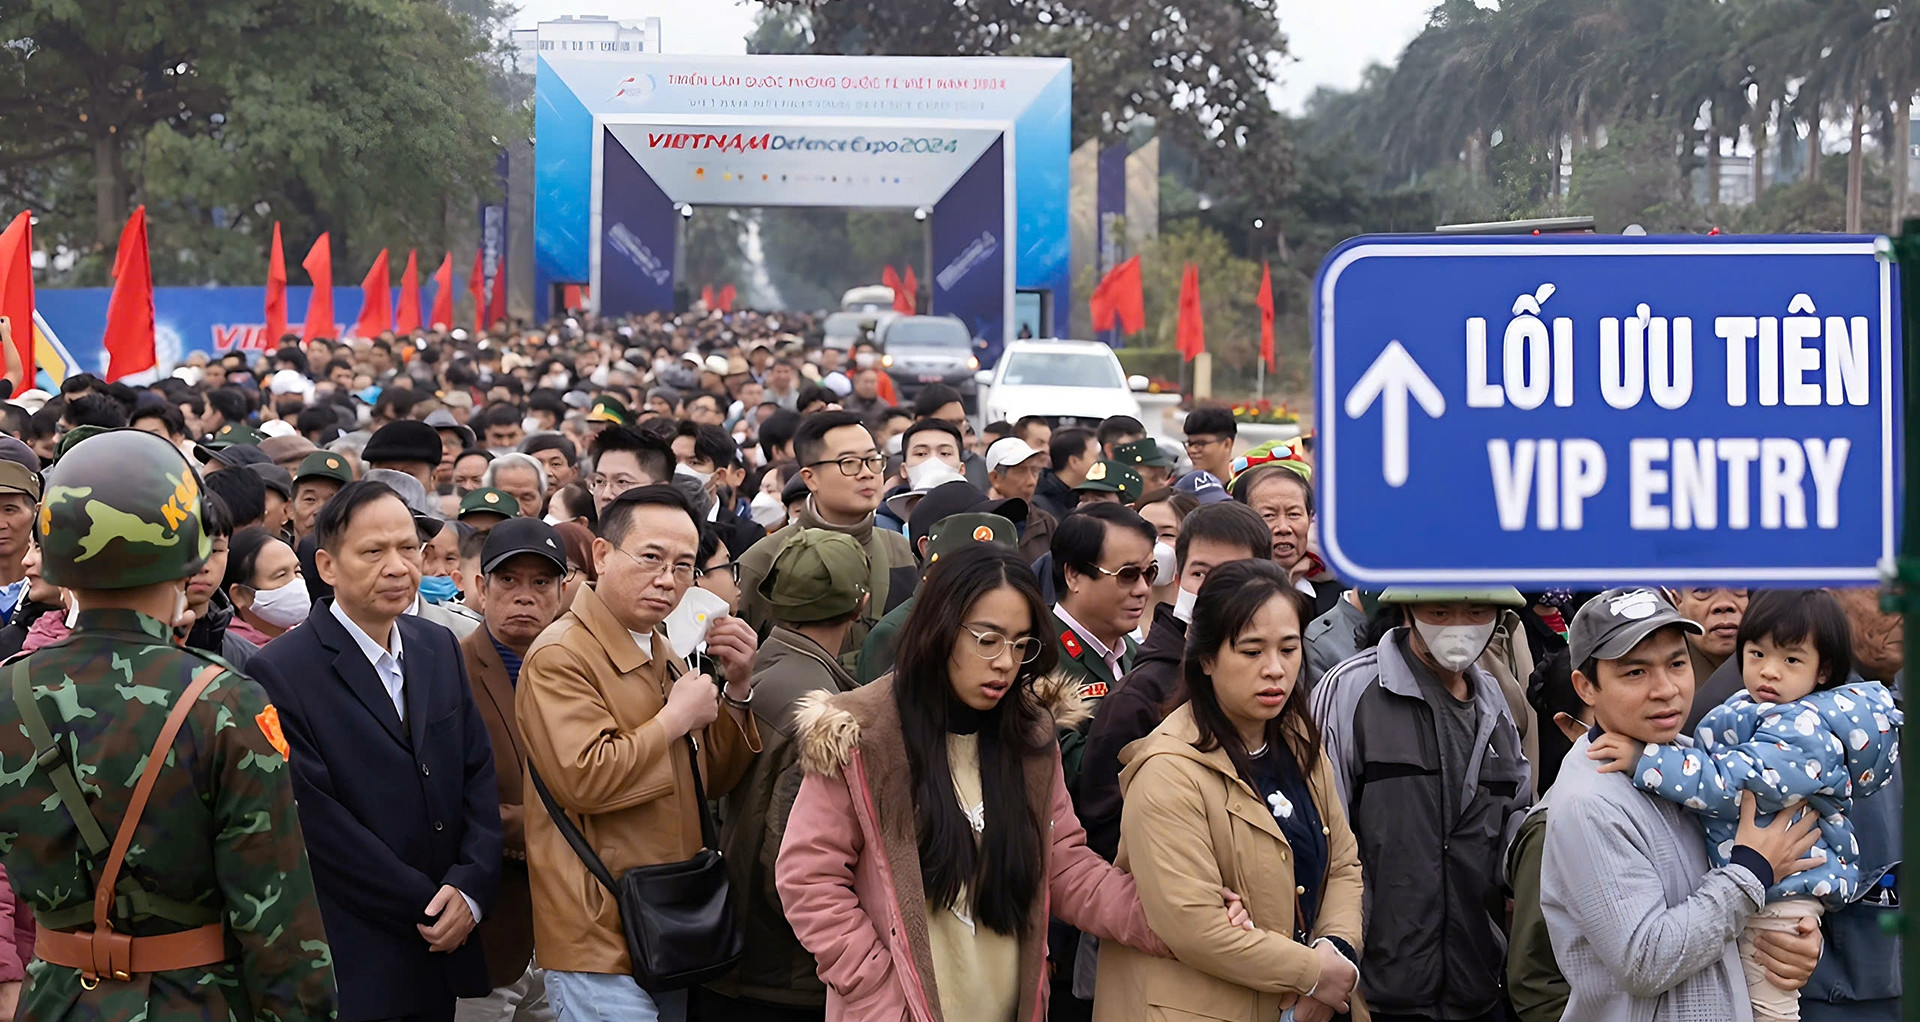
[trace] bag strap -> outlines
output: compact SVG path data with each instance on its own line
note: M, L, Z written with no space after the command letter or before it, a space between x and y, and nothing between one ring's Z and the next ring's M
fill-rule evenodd
M93 855L103 854L109 847L105 833L89 807L64 744L55 739L32 691L26 660L14 664L11 681L14 701L19 709L26 734L34 748L34 763L49 779L62 806L74 822L83 841Z
M95 891L93 920L96 933L111 930L109 916L114 902L113 889L156 780L189 713L201 695L225 669L218 665L209 665L198 672L174 704L151 750L118 829Z
M529 764L529 775L550 816L577 856L599 883L611 893L618 894L613 876L569 816L553 797L536 769ZM719 841L716 823L706 797L699 766L697 741L690 731L685 739L701 823L703 847L718 851ZM667 667L670 683L676 682L684 672L677 671L670 660Z
M577 827L553 797L534 767L529 764L529 776L550 816L577 856L597 880L611 893L617 895L614 879L602 860L593 850Z

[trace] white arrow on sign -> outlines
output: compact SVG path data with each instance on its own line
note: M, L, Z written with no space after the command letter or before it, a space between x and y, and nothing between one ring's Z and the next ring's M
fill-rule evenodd
M1395 339L1386 347L1347 395L1344 405L1346 416L1357 419L1367 413L1378 398L1383 400L1382 435L1382 469L1384 482L1393 487L1403 486L1409 477L1409 438L1408 399L1410 394L1430 417L1438 419L1445 412L1446 404L1442 393L1401 344Z

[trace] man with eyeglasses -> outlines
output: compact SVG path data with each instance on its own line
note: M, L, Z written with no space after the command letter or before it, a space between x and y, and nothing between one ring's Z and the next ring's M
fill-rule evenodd
M593 472L589 479L589 487L595 502L597 514L603 514L614 498L630 489L670 481L676 461L671 445L648 435L634 427L621 424L607 426L595 436L591 450Z
M1084 506L1061 521L1052 544L1054 586L1058 600L1054 608L1053 634L1060 651L1058 672L1078 686L1080 697L1094 715L1119 678L1132 668L1138 645L1132 637L1148 604L1158 571L1153 551L1156 535L1155 528L1136 512L1122 504L1098 503ZM1076 791L1083 749L1089 722L1061 736L1063 767L1069 791Z
M484 625L459 642L474 700L490 736L503 830L504 858L500 887L492 910L475 929L487 960L492 991L486 997L462 999L456 1007L456 1022L536 1022L551 1018L542 971L532 966L533 940L532 907L526 856L523 801L524 743L514 713L514 695L524 657L537 637L559 614L568 569L564 544L555 528L538 519L511 518L492 528L480 553L478 588L484 610Z
M784 1019L809 1010L818 1018L826 1003L826 987L818 977L815 958L795 938L770 879L802 773L795 713L802 698L819 691L830 694L853 690L857 684L836 655L866 601L866 555L852 537L826 529L782 530L783 543L759 589L776 622L757 654L753 677L754 713L764 747L726 803L721 841L746 925L746 951L733 975L698 994L701 1018Z
M1208 406L1195 409L1184 421L1185 449L1194 469L1209 472L1224 484L1232 480L1233 449L1237 438L1237 425L1229 408Z
M703 845L688 736L694 734L706 792L715 799L731 791L761 747L751 708L755 638L739 619L724 616L710 623L705 643L721 677L692 672L674 655L662 623L694 582L700 528L687 497L668 484L626 490L603 511L592 551L598 580L580 589L568 610L532 644L525 657L514 701L530 776L537 776L611 872L687 860ZM534 917L535 962L545 970L547 996L560 1022L600 1018L684 1020L685 991L650 992L636 983L615 901L597 884L544 808L523 815Z
M811 494L788 528L825 529L850 535L861 547L868 560L866 585L871 598L836 654L858 651L876 621L877 609L888 606L889 574L896 567L914 565L913 553L905 535L874 526L887 461L857 412L833 411L813 414L802 419L792 443L801 468L800 476ZM763 539L739 559L742 597L739 615L763 635L771 625L771 612L758 588L771 568L781 544L780 534Z

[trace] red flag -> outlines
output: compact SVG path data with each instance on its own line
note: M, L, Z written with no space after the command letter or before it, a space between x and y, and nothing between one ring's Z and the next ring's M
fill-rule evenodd
M485 327L484 320L486 309L483 252L477 248L468 286L474 305L474 331L476 335L484 333Z
M430 329L438 331L448 330L453 324L453 271L451 261L451 252L446 252L441 265L434 275L436 290L428 325Z
M909 264L905 267L903 283L906 301L906 314L911 315L915 314L917 310L917 281L913 267Z
M109 300L103 346L110 356L106 379L109 383L156 368L153 292L144 206L139 206L131 215L121 234L113 270L113 288Z
M1117 324L1125 334L1135 334L1145 328L1144 302L1139 257L1134 256L1115 267L1102 279L1090 298L1090 309L1095 330L1111 330Z
M403 336L417 331L420 327L421 298L418 277L417 250L410 250L401 285L401 295L393 326L395 332Z
M1184 360L1191 361L1204 350L1204 328L1197 267L1194 263L1187 263L1184 268L1181 292L1179 298L1176 342Z
M713 311L716 301L716 297L713 288L711 284L703 286L701 297L701 302L707 311Z
M725 284L719 290L716 296L719 311L726 313L731 313L737 294L735 286L731 284Z
M563 307L570 312L584 308L582 297L582 285L570 284L563 287Z
M1256 299L1256 304L1261 313L1261 340L1260 355L1270 370L1275 368L1274 337L1274 309L1270 268L1263 260L1263 273Z
M32 214L22 211L0 235L0 315L11 319L12 335L22 370L21 374L7 373L6 379L13 383L15 394L32 386L34 359L34 290L31 261L33 247L31 235Z
M883 268L881 279L882 284L897 292L902 286L902 282L894 267L889 264Z
M504 255L496 262L496 270L492 284L491 297L487 319L489 327L506 322L507 281Z
M329 233L323 232L316 241L302 263L313 285L302 333L303 339L332 338L335 333L332 297L332 275Z
M360 314L353 329L354 335L364 338L374 338L392 328L391 279L388 249L382 249L362 282L363 298Z
M280 339L287 331L286 286L287 282L280 223L275 221L269 255L265 302L265 325L262 348L277 349Z

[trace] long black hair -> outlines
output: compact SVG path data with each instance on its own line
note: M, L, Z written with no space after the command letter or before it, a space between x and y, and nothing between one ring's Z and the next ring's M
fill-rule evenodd
M1236 642L1252 625L1252 620L1269 601L1279 597L1293 607L1302 634L1313 615L1312 599L1294 587L1285 571L1271 561L1239 560L1213 568L1200 589L1188 629L1182 664L1183 696L1191 705L1198 732L1195 748L1204 752L1224 748L1241 778L1254 787L1250 753L1221 706L1204 660L1218 657L1222 648ZM1311 774L1321 754L1321 738L1307 707L1307 693L1298 674L1280 714L1266 723L1264 743L1270 747L1281 742L1290 750L1303 775Z
M1053 745L1053 729L1034 692L1034 681L1050 672L1058 656L1044 629L1049 616L1031 568L1013 551L987 542L940 559L929 573L900 636L892 682L910 772L925 900L931 910L954 905L964 889L972 901L971 916L998 934L1014 935L1025 926L1041 878L1041 830L1026 789L1025 763ZM1019 668L1012 687L993 709L980 715L961 704L952 689L948 666L960 644L971 657L975 638L962 626L981 597L1004 586L1015 589L1029 606L1031 635L1042 643L1040 656ZM977 720L979 768L985 824L978 840L957 799L947 755L947 737L956 718Z

